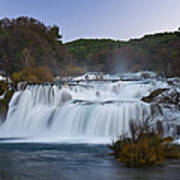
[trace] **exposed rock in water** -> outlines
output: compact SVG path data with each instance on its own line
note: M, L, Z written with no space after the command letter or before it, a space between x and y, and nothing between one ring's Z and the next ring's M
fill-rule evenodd
M97 98L98 97L100 97L100 92L98 90L96 93Z
M156 123L156 127L159 133L164 134L175 137L179 137L180 135L180 90L179 86L173 84L172 86L171 84L169 89L158 89L154 91L148 96L141 99L143 101L151 104L152 110L151 108L152 114L156 115L158 110L162 116L163 118L159 121Z
M177 110L180 110L180 92L179 90L175 88L171 88L170 90L164 93L156 99L157 102L162 104L171 105L175 106Z
M149 103L153 102L154 98L155 98L161 94L165 91L169 90L165 88L163 89L158 89L154 91L148 96L142 98L141 100L145 102Z
M4 81L0 81L0 96L4 94L8 89L8 83L7 83Z
M14 90L10 90L6 91L4 98L0 99L0 111L2 115L3 119L5 118L9 107L9 103L14 93Z
M163 123L161 121L157 121L156 125L157 131L159 134L163 135L164 134L164 130Z
M177 134L178 135L180 135L180 126L179 124L176 128Z
M173 109L177 111L179 111L180 109L180 91L179 89L175 87L171 87L170 89L159 89L152 92L149 96L145 97L144 96L141 100L145 102L150 103L154 105L155 104L161 104L164 108Z

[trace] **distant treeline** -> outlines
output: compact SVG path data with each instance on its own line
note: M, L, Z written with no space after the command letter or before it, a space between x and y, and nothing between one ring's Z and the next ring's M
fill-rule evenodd
M33 18L25 17L18 17L20 18L11 19L5 18L0 20L0 72L4 71L7 75L11 75L16 72L21 72L13 76L18 79L22 79L23 74L28 71L37 74L30 78L35 80L39 74L35 71L43 70L43 75L47 68L54 75L76 75L88 71L100 71L108 73L115 73L128 71L151 70L169 76L180 76L180 31L169 33L160 33L152 35L147 35L140 39L136 39L125 42L126 41L116 41L109 39L82 39L63 44L61 40L62 36L59 32L59 27L55 26L46 26L41 22ZM32 73L31 73L26 74L27 80Z
M159 33L152 35L147 35L140 39L135 39L127 41L114 41L110 39L81 39L71 42L67 43L66 46L73 58L74 62L78 65L86 68L91 71L101 71L103 72L114 73L130 71L133 72L143 70L150 70L168 76L180 76L180 30L175 32L163 33Z

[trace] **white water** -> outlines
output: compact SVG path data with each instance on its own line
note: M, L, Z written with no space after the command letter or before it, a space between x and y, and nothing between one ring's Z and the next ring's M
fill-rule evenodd
M6 78L0 75L0 81L5 81Z
M90 82L92 83L83 82L77 85L69 86L65 85L60 88L58 86L42 85L29 86L23 91L17 91L11 100L9 106L10 106L5 123L0 128L0 138L24 138L15 140L17 142L83 142L106 143L125 133L129 134L129 121L133 120L140 123L144 119L147 117L151 117L151 109L150 105L139 101L142 97L147 95L154 90L158 88L161 88L169 86L164 82L151 80L150 82L140 81L142 82L124 82L120 81L115 83L109 82ZM153 121L155 121L153 116Z

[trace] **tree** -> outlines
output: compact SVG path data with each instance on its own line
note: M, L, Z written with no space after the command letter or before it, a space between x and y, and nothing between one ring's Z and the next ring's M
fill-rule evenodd
M60 35L59 31L59 27L55 26L46 26L42 23L34 18L24 17L17 17L19 18L11 19L5 18L0 20L0 69L4 69L7 73L7 74L11 74L15 72L20 71L25 67L34 65L35 66L48 66L50 70L55 74L62 74L62 69L65 70L68 64L67 62L71 63L71 57L68 53L65 47L60 40L62 36Z

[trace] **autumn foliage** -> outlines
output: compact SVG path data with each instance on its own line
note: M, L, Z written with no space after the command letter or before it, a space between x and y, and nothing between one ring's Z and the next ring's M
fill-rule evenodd
M33 18L27 17L20 17L11 19L5 18L0 20L0 70L5 71L7 75L11 75L15 72L19 72L25 67L32 64L36 66L48 66L50 70L53 74L57 74L59 75L64 72L71 61L71 56L67 52L66 48L63 44L61 40L61 35L59 31L59 27L55 26L47 26L41 22Z
M27 67L25 68L21 71L13 73L12 76L11 75L13 81L17 83L18 82L22 81L26 81L30 83L37 83L48 82L52 82L53 80L53 76L51 72L48 67L44 66L38 66L36 67Z
M180 152L179 148L175 145L171 143L173 139L171 137L165 138L164 139L161 135L154 131L154 132L150 130L147 126L138 126L133 123L132 125L132 122L130 126L131 132L131 137L127 137L126 135L121 136L117 141L112 143L109 147L112 151L111 155L114 155L118 161L124 163L129 167L140 167L158 165L162 163L167 159L174 158L180 158Z
M156 71L157 73L165 75L169 77L180 76L180 31L160 33L158 33L151 35L146 35L139 39L134 39L127 41L117 41L109 39L80 39L64 44L61 40L62 36L61 36L59 27L55 25L53 26L47 26L41 22L31 17L20 17L11 19L5 18L0 20L0 70L4 70L7 75L11 75L12 73L21 71L28 64L32 64L36 66L48 66L53 75L63 76L68 75L75 75L80 74L85 71L95 71L109 73L134 72L144 70Z

